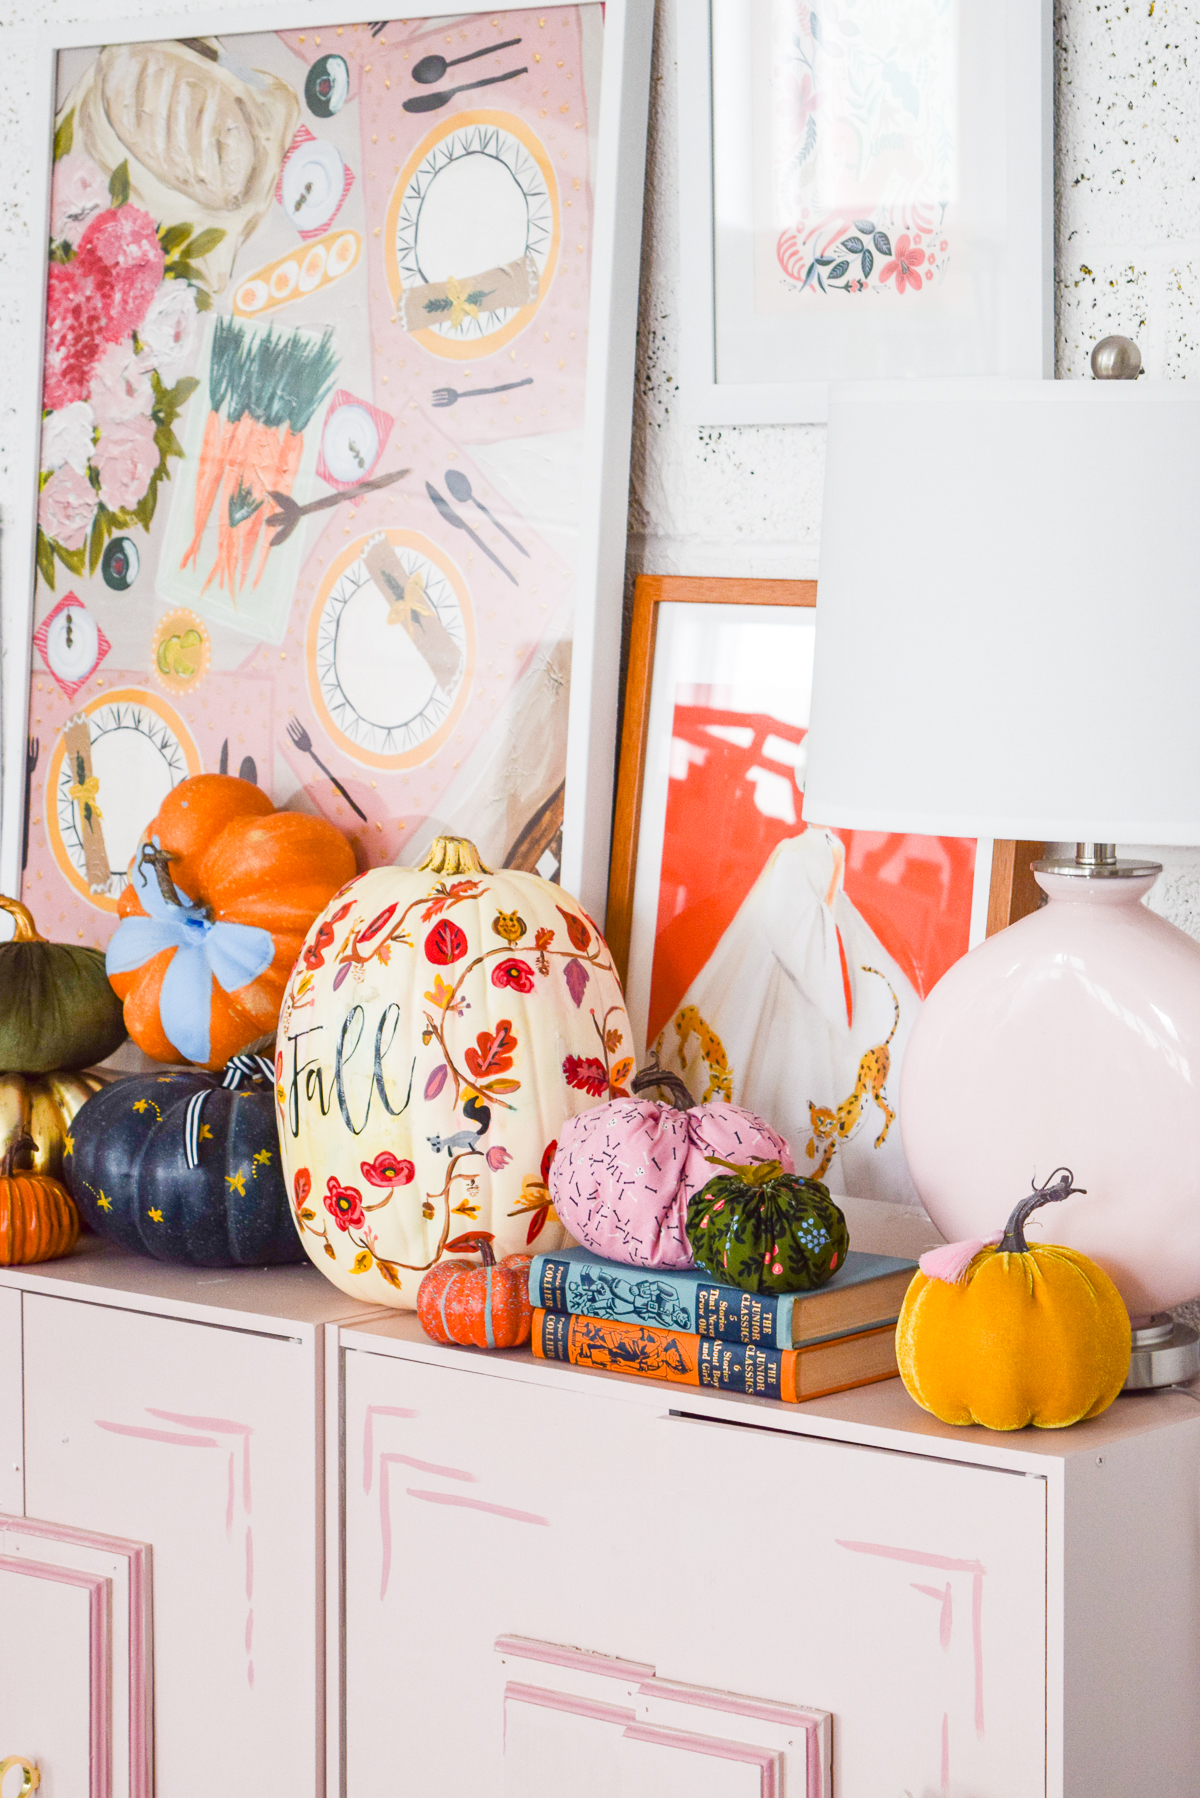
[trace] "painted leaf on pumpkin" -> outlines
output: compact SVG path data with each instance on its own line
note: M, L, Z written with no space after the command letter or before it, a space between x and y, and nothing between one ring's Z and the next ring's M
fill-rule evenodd
M580 918L558 906L558 909L566 924L568 937L573 947L580 951L586 950L591 942L591 933Z
M448 907L475 896L483 890L479 882L472 879L453 882L448 888L443 882L435 888L422 914L422 922L428 922L437 917Z
M467 953L468 944L466 935L458 925L449 920L443 919L429 933L425 942L425 956L431 963L445 965L455 962Z
M445 1084L448 1074L448 1067L443 1063L433 1069L426 1082L424 1090L424 1096L426 1100L432 1100L440 1093Z
M609 1077L603 1062L595 1057L583 1057L568 1055L563 1062L563 1073L568 1085L577 1090L585 1091L596 1097L604 1096L609 1086Z
M354 1274L360 1274L369 1270L374 1263L374 1258L370 1251L363 1249L357 1253L350 1270Z
M614 1053L623 1041L623 1036L621 1031L615 1028L610 1028L607 1032L604 1039L606 1051L610 1054Z
M623 1057L612 1066L609 1076L610 1084L614 1087L625 1087L634 1069L634 1057Z
M565 964L564 975L567 986L576 1008L580 1007L590 976L588 971L581 962L573 958Z
M505 1072L512 1067L517 1041L510 1020L499 1020L495 1032L482 1031L477 1036L476 1045L467 1049L465 1055L466 1065L473 1078L479 1081L491 1075Z
M375 1265L378 1272L388 1284L397 1289L401 1288L401 1277L396 1268L388 1262L383 1260L377 1260Z
M517 1079L501 1078L494 1078L482 1083L481 1091L495 1096L519 1090L520 1083Z

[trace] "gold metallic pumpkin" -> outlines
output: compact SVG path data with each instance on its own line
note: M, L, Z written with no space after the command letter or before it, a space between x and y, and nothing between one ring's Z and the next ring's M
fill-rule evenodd
M32 1171L61 1181L64 1174L64 1154L70 1153L70 1124L80 1107L106 1083L96 1073L64 1072L31 1075L15 1073L0 1074L0 1158L10 1151L22 1135L33 1138Z

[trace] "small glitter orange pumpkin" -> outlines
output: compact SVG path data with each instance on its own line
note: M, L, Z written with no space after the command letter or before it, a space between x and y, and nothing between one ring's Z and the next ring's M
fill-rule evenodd
M424 1275L417 1293L417 1314L426 1333L436 1341L495 1349L521 1346L529 1341L531 1333L531 1307L529 1297L529 1272L532 1256L516 1253L497 1263L488 1235L462 1236L447 1245L450 1249L479 1252L482 1266L460 1259L441 1262Z

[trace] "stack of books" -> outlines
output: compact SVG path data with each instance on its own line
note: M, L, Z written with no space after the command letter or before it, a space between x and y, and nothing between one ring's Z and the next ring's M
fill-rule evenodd
M577 1248L536 1256L530 1270L533 1352L537 1357L698 1386L714 1387L797 1403L895 1376L895 1325L915 1262L850 1250L834 1278L815 1291L773 1295L751 1293L717 1283L701 1268L662 1270L624 1265Z

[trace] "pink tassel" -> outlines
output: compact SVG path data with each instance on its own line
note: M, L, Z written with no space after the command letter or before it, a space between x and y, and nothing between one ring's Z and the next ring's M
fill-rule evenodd
M921 1272L928 1278L953 1284L964 1282L969 1264L983 1248L997 1245L1002 1239L1002 1233L998 1232L989 1237L947 1244L924 1253L918 1263Z

